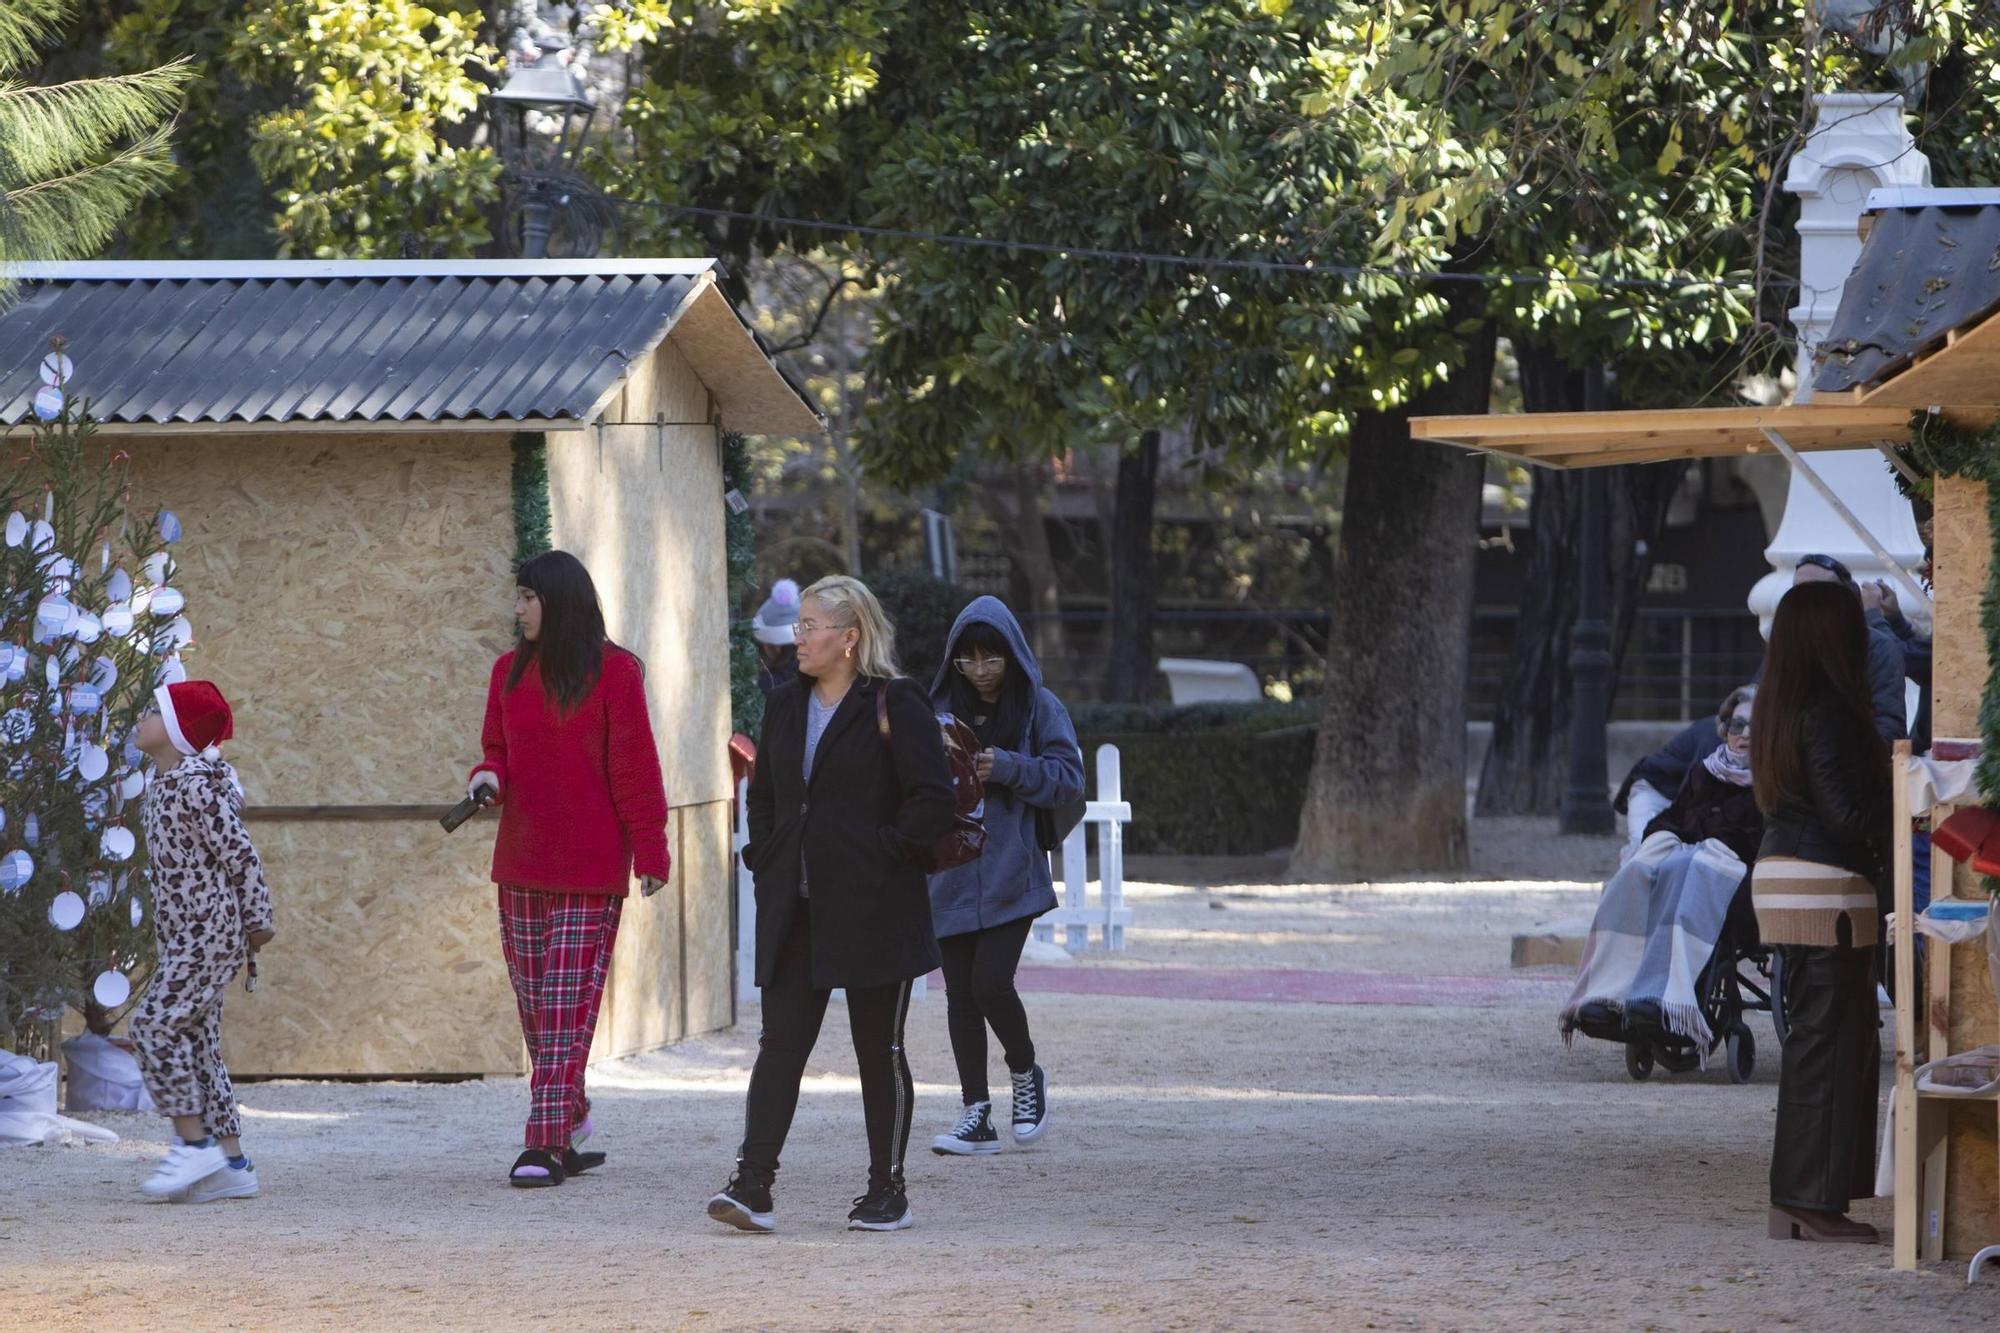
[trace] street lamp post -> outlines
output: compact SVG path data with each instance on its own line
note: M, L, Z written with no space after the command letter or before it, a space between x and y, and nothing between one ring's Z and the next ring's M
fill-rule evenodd
M1613 661L1606 605L1608 588L1607 547L1608 474L1603 467L1584 469L1580 547L1581 577L1578 618L1573 629L1569 664L1572 675L1572 705L1570 723L1567 784L1562 803L1560 826L1564 833L1599 834L1612 832L1616 824L1609 797L1606 744ZM1587 410L1604 410L1608 393L1602 366L1590 369L1585 379L1585 403Z
M538 42L540 57L512 71L505 85L488 96L499 152L510 186L518 192L520 221L519 252L523 258L547 258L556 206L589 189L574 171L592 122L593 104L565 56L568 49L561 41L546 37ZM570 251L595 254L597 236L587 227L584 236L568 237Z

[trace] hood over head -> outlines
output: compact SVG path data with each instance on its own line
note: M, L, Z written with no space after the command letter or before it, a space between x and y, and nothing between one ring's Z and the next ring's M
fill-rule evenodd
M982 595L971 602L957 617L948 636L945 656L931 687L933 700L947 698L959 639L967 626L977 623L992 626L1005 639L1016 664L1029 683L1031 696L1043 688L1043 673L1018 621L1004 602L992 595Z

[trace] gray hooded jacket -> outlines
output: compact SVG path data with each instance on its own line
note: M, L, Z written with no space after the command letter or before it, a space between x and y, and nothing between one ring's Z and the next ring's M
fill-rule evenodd
M930 693L935 707L950 709L952 664L960 635L969 624L990 624L1006 639L1017 668L1026 675L1035 700L1025 733L1010 746L996 743L993 772L985 787L985 849L977 859L929 877L935 934L941 938L987 928L1047 912L1056 906L1048 854L1038 847L1034 810L1080 799L1083 789L1083 762L1073 726L1064 706L1043 684L1042 671L1014 615L1000 599L982 595L965 608L951 628L945 658Z

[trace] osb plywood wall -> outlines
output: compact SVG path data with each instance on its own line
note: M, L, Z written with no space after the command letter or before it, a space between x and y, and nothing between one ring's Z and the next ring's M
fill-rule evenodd
M489 667L510 636L512 528L508 435L318 434L296 431L278 435L153 438L130 443L138 498L174 507L185 523L178 575L198 637L190 672L219 682L237 714L237 738L227 747L254 806L441 806L454 800L476 755ZM489 875L492 829L482 821L450 836L423 817L392 823L257 821L251 825L272 881L280 938L263 960L258 993L231 995L225 1039L231 1064L242 1074L448 1073L517 1072L523 1067L512 998L497 940Z
M704 423L710 419L710 395L671 341L635 371L606 411L604 429L548 436L552 542L582 558L600 589L610 635L645 659L649 704L672 808L674 873L669 887L651 900L628 900L595 1051L601 1057L655 1046L732 1022L728 734L727 587L721 469L717 431Z
M187 532L177 554L198 650L188 668L220 682L236 713L238 737L230 750L254 805L449 803L474 760L492 660L510 645L512 532L509 436L295 434L154 438L131 444L135 496L176 509Z
M671 803L677 805L729 800L728 732L727 585L721 467L717 431L709 425L656 427L656 413L669 422L707 422L709 395L670 342L649 363L636 367L624 393L607 409L604 429L547 436L552 542L582 558L598 587L611 636L645 660L650 703Z
M1984 484L1949 478L1937 482L1933 540L1935 563L1933 734L1940 737L1977 737L1978 713L1990 666L1979 614L1992 550ZM1962 1258L2000 1237L2000 1159L1995 1159L1996 1115L1991 1103L1951 1108L1944 1237L1947 1254ZM1957 1052L2000 1040L2000 1021L1981 946L1966 944L1952 949L1951 1043ZM1984 889L1967 867L1956 867L1953 892L1960 897L1977 898Z

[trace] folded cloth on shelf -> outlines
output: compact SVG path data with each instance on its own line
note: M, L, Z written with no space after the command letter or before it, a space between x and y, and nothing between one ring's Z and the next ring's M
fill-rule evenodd
M1622 1013L1635 999L1657 1001L1667 1030L1697 1044L1704 1059L1713 1036L1702 1011L1695 985L1713 953L1746 870L1745 863L1717 839L1685 844L1669 832L1651 835L1606 884L1586 941L1574 989L1560 1016L1561 1032L1567 1042L1583 1004L1599 1000Z

